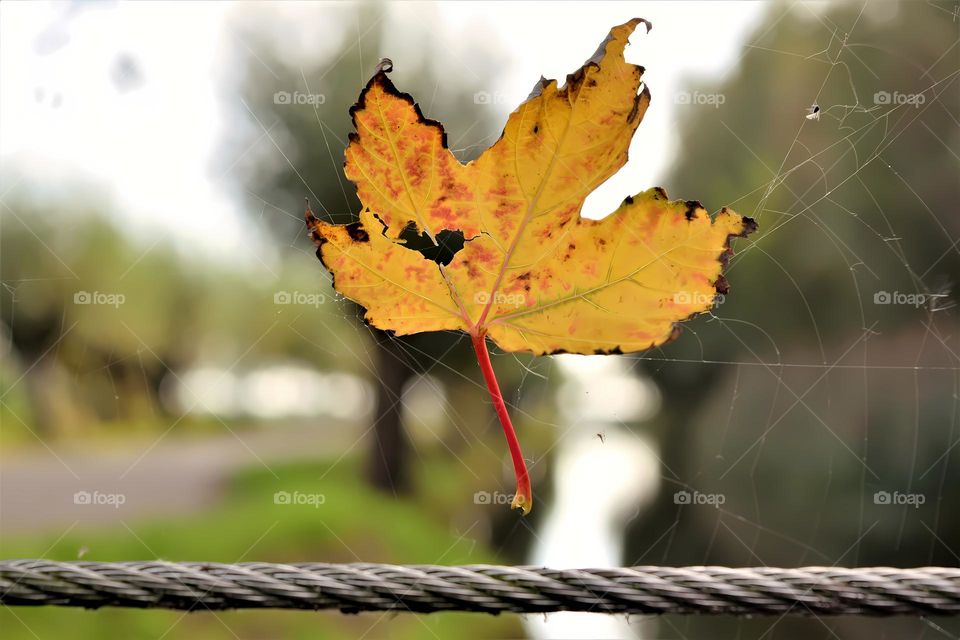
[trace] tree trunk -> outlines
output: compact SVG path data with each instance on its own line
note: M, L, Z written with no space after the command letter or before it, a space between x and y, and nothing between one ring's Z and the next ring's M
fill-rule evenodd
M402 388L414 374L400 343L383 332L377 331L378 345L376 359L376 373L378 377L377 405L373 432L369 447L367 462L367 479L374 487L398 495L406 492L410 489L409 468L409 457L410 443L402 421Z

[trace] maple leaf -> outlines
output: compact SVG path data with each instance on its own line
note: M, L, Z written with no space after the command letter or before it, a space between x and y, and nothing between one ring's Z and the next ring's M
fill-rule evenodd
M636 352L661 345L678 336L677 322L712 309L717 293L728 292L722 270L731 254L730 237L745 236L757 228L754 221L724 208L712 219L698 201L669 201L663 189L655 188L626 198L614 212L599 221L579 216L586 197L626 163L629 144L651 101L650 91L640 82L644 68L625 62L624 50L634 29L646 20L634 19L613 29L595 54L560 87L555 80L540 79L531 95L510 115L501 138L472 163L461 164L447 147L443 126L424 117L412 97L397 90L382 67L367 84L351 113L356 130L346 150L345 174L355 183L364 207L355 223L337 226L319 220L307 209L307 225L321 261L334 276L334 289L366 308L365 321L397 335L443 330L462 330L471 336L484 377L509 444L518 482L512 507L528 512L533 502L528 472L488 356L486 336L507 352L605 354ZM445 266L407 245L400 235L411 228L437 244L441 232L462 232L465 244Z

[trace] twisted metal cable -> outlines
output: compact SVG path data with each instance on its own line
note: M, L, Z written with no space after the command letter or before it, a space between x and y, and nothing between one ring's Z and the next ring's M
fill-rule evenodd
M343 612L401 610L423 613L439 611L506 612L526 613L564 611L649 614L672 613L728 614L773 614L960 615L960 568L930 567L907 569L882 567L864 568L808 567L792 569L775 568L679 567L638 566L629 568L556 570L547 568L479 565L461 566L308 563L304 564L169 562L162 561L105 563L84 561L0 560L0 604L24 606L54 605L93 608L112 606L190 610L266 608L297 609L338 609Z

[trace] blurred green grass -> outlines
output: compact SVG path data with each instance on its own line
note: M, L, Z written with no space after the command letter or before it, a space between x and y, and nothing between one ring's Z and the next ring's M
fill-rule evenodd
M493 551L472 536L478 535L468 520L461 531L450 524L456 507L450 498L461 483L442 460L420 465L415 495L407 500L376 492L361 482L357 461L348 458L337 462L300 462L242 471L227 482L222 501L204 512L160 521L129 522L121 529L84 529L80 524L66 532L9 536L0 543L3 558L76 559L83 548L85 560L115 561L163 558L170 561L375 562L452 564L497 562ZM380 638L466 638L523 637L518 618L449 613L424 615L370 613L349 616L335 612L270 611L191 612L119 609L92 611L53 607L4 607L0 612L0 625L5 639L110 638L116 629L124 629L124 638ZM275 504L274 493L280 491L323 494L324 500L320 506Z

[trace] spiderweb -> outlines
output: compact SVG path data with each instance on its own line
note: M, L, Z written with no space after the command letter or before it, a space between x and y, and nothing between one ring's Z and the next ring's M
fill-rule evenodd
M553 470L561 457L606 459L602 450L633 442L655 458L658 468L651 486L618 520L620 564L825 565L955 565L960 563L960 494L956 458L960 445L960 356L955 308L960 236L960 144L960 48L956 4L929 2L875 7L867 3L821 8L794 5L774 8L745 45L740 62L711 86L695 86L675 96L653 94L655 100L675 101L681 145L673 168L661 182L671 197L701 197L713 212L723 204L758 220L760 233L738 243L727 274L734 290L710 314L687 323L679 342L649 352L613 358L578 378L575 364L494 351L494 360L534 476L535 502L544 513L567 508ZM443 456L483 498L457 530L463 539L483 539L511 563L534 558L549 516L517 519L497 496L511 486L506 451L482 393L461 403L482 385L465 336L450 333L435 341L379 336L362 322L363 310L325 290L335 303L311 327L283 318L309 348L351 361L362 376L378 382L379 341L389 341L388 357L411 373L400 391L388 390L386 407L399 410L411 433L411 456L421 465ZM885 621L807 617L705 620L667 616L656 621L620 620L598 637L958 637L960 627L953 621L921 618ZM302 230L302 215L288 204L254 192L262 218L281 227L290 251L300 252L297 268L324 277ZM339 174L345 141L315 112L324 152L344 198L343 208L312 195L318 214L356 213L349 183ZM500 134L467 123L447 127L451 148L462 161L474 157ZM616 396L591 405L591 375L610 385L626 376L641 383L622 394L643 396L646 408L634 410ZM263 147L313 195L309 178L284 151L284 138L266 133ZM333 464L364 451L374 425L358 431ZM426 116L445 119L431 108L444 86L438 82L433 96L419 96ZM471 562L470 555L439 550L436 562ZM357 24L360 71L372 66ZM549 625L528 627L543 637L566 637ZM588 491L604 492L610 479L600 474ZM319 81L302 74L304 92L311 94ZM265 117L249 109L257 126L269 132ZM367 624L366 633L377 636L383 617ZM591 410L564 412L570 400Z
M956 40L944 39L933 55L890 62L911 50L876 44L882 32L862 6L836 17L815 13L798 17L788 8L775 21L792 19L819 34L790 49L759 34L746 49L752 57L785 56L796 58L804 80L774 104L765 96L728 95L725 107L747 111L777 109L768 125L778 131L772 150L757 149L729 112L698 113L708 128L722 131L733 154L748 154L767 175L741 193L722 191L724 204L756 216L762 228L760 237L739 247L729 272L736 289L746 288L743 262L777 275L757 280L766 295L735 308L738 290L706 319L689 325L685 347L625 357L637 371L653 377L684 376L684 369L696 369L695 382L709 382L714 396L694 413L675 411L697 425L684 430L687 460L681 476L667 465L661 481L675 488L675 517L652 527L641 509L630 531L651 544L639 546L632 562L751 564L955 564L957 528L947 506L954 497L950 456L957 443L957 364L950 264L956 264L956 226L945 213L957 194L956 166L929 167L930 175L916 182L904 160L929 154L948 164L957 160L949 145L956 137ZM875 623L781 620L730 624L729 634L762 635L877 633ZM520 374L513 408L522 413L528 382L558 374L550 365L502 355L515 360ZM898 622L898 633L951 634L944 622L925 620ZM695 621L665 619L658 632L688 637L704 630ZM900 15L901 30L914 29L932 14L949 23L951 12L930 4L926 16ZM752 313L749 305L788 305L790 314ZM694 383L665 383L668 413L671 387L689 394ZM569 436L575 425L557 423L558 440ZM796 267L793 260L820 261L819 269ZM907 145L896 144L923 132L930 138ZM911 215L890 211L888 202L911 208ZM723 369L725 379L717 383L705 369ZM918 74L904 86L903 65ZM684 181L683 159L676 180Z

